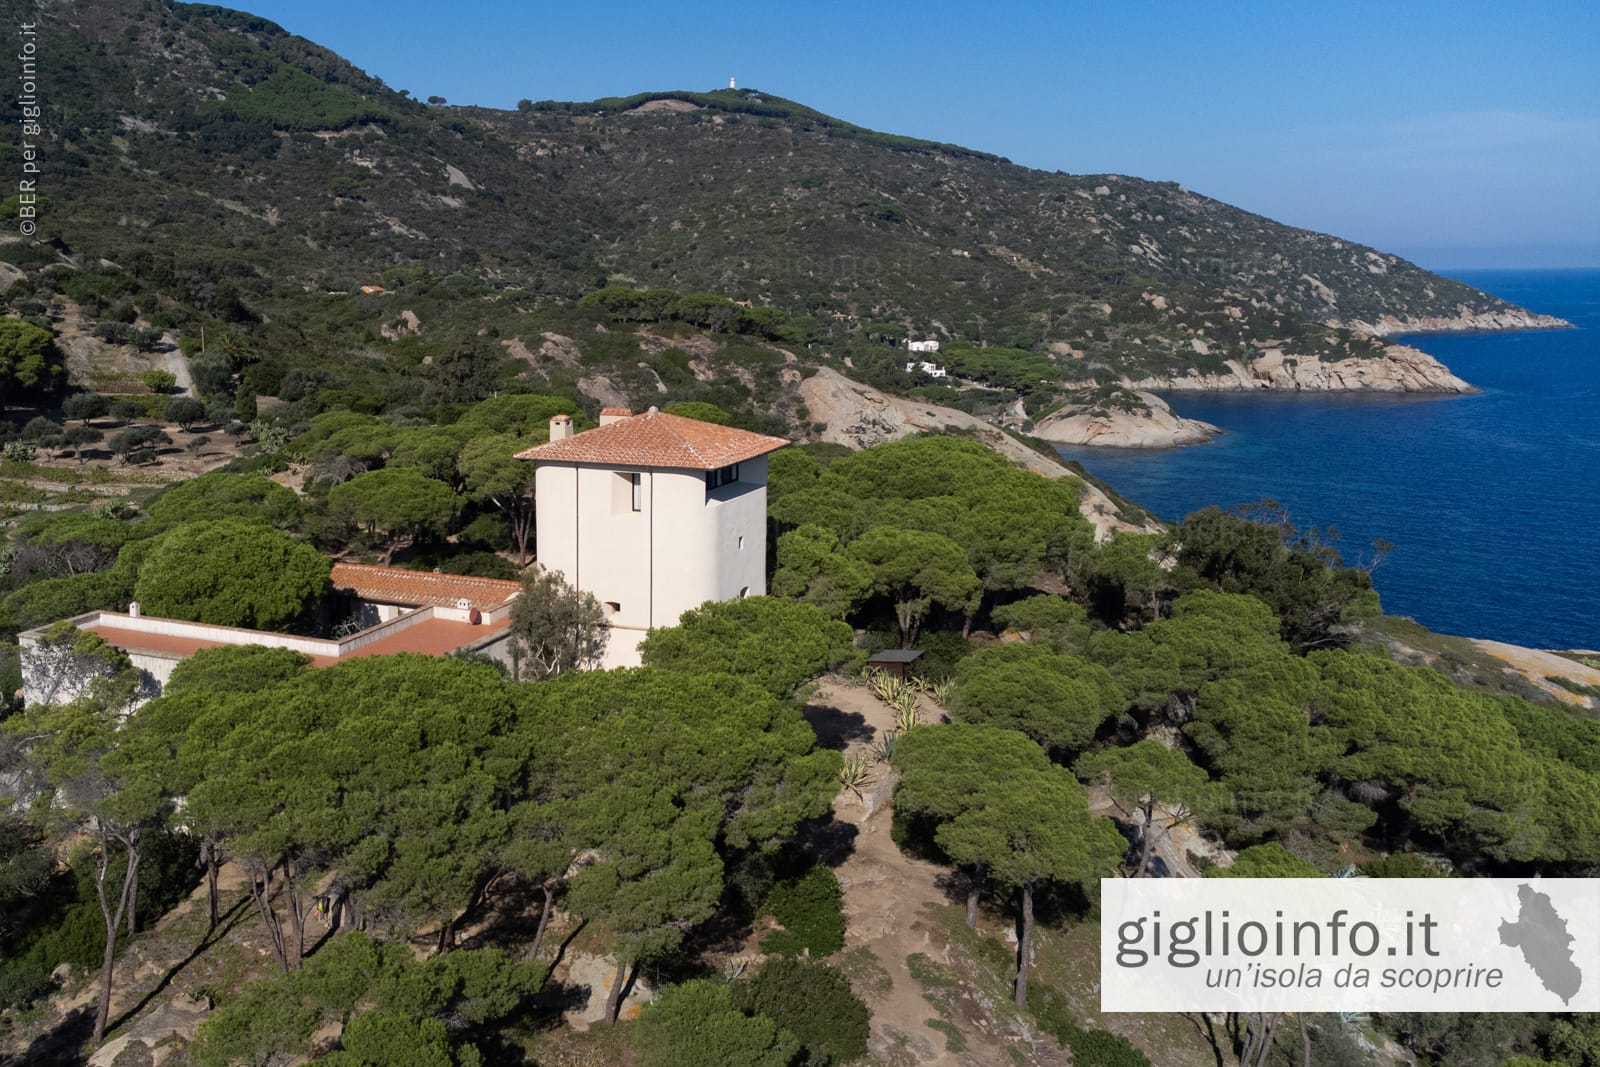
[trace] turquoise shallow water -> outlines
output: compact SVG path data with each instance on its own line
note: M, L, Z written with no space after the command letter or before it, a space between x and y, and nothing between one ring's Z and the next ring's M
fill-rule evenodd
M1376 537L1389 538L1396 548L1374 576L1387 611L1411 616L1433 630L1543 647L1600 648L1600 270L1455 272L1454 276L1530 309L1566 318L1579 329L1491 334L1409 336L1402 340L1432 354L1483 392L1466 397L1177 394L1168 398L1180 414L1217 424L1227 432L1212 444L1161 452L1061 447L1061 453L1168 520L1210 504L1232 506L1269 497L1283 503L1299 526L1335 526L1347 558L1362 554Z

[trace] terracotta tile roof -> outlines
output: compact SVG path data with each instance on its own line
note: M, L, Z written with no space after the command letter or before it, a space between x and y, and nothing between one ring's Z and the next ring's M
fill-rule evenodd
M139 631L104 625L83 626L84 631L97 634L108 644L123 651L153 653L186 659L202 649L237 646L252 643L247 640L233 641L217 641ZM337 662L334 657L312 656L313 665L324 666ZM216 628L223 634L230 628Z
M311 655L312 667L327 667L343 660L405 652L441 656L500 634L509 628L510 620L478 625L439 619L429 619L339 656ZM154 654L186 659L203 649L251 644L250 640L227 642L135 631L109 626L92 626L85 629L98 635L109 644L124 651Z
M503 632L511 626L508 618L497 623L477 625L440 619L431 619L406 628L386 637L345 654L343 659L349 659L406 652L442 656Z
M790 444L787 440L657 411L651 411L519 453L518 458L538 461L581 463L704 470L713 470L771 452Z
M454 607L463 599L482 611L501 606L520 591L520 583L515 581L414 571L400 568L337 562L332 565L331 580L333 587L371 601L401 605Z
M603 416L631 416L631 412L629 408L623 407L603 407L599 413Z

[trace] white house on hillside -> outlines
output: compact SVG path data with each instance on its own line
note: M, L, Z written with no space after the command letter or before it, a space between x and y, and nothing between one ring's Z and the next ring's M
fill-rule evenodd
M570 585L593 594L604 608L611 631L603 667L639 665L638 646L650 628L675 625L682 613L704 603L765 594L767 455L788 444L786 440L656 411L633 415L623 408L602 410L599 428L574 434L570 417L561 414L551 420L549 443L518 454L536 463L537 557L543 569L561 572Z

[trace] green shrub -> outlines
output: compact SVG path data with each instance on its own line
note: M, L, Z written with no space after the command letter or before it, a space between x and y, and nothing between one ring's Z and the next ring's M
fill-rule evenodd
M1 946L5 951L0 960L0 1007L24 1007L51 991L50 973L64 963L80 974L99 967L105 946L104 923L93 880L94 858L80 853L73 861L70 871L56 877L27 907L26 921L18 924L27 934ZM199 877L194 865L198 847L190 837L157 832L145 838L136 908L142 927L149 926L187 896ZM114 854L107 870L107 884L113 891L121 885L125 859Z
M140 381L155 393L162 393L174 388L176 384L176 376L171 372L163 370L149 370L139 374Z
M1456 873L1439 867L1414 854L1406 853L1395 853L1361 864L1358 869L1361 874L1373 878L1444 878L1457 877Z
M735 998L746 1012L768 1016L800 1041L803 1055L795 1062L806 1067L827 1067L831 1064L847 1063L867 1056L871 1015L865 1003L854 993L848 980L838 971L823 964L789 958L771 959L752 980L734 986Z
M332 1021L346 1023L344 1051L320 1061L347 1067L372 1067L402 1063L422 1067L479 1064L483 1058L463 1034L511 1015L543 982L544 966L518 963L496 950L463 950L418 962L404 944L379 944L360 931L339 934L306 960L299 970L253 982L225 999L200 1027L190 1048L188 1061L202 1067L229 1067L233 1064L302 1061L317 1028Z
M697 979L664 990L642 1014L634 1033L637 1061L640 1067L702 1067L713 1064L738 1064L744 1067L789 1067L799 1047L798 1039L766 1016L747 1016L739 1008L728 985L720 980Z
M1042 1028L1053 1035L1062 1046L1071 1050L1074 1067L1153 1067L1151 1061L1126 1038L1105 1031L1083 1028L1073 1018L1066 1000L1060 993L1051 987L1036 981L1029 987L1028 1004Z
M784 929L770 934L761 941L763 952L775 955L808 955L819 960L843 948L845 921L841 906L841 891L837 877L831 869L816 864L802 875L777 881L765 896L762 911L776 919Z
M1228 878L1323 878L1324 873L1305 860L1291 853L1279 842L1273 841L1247 848L1238 853L1231 867L1211 867L1204 872L1203 877Z
M913 665L913 671L916 676L935 683L945 681L953 676L957 664L974 650L971 645L959 632L949 631L925 632L913 645L924 653Z

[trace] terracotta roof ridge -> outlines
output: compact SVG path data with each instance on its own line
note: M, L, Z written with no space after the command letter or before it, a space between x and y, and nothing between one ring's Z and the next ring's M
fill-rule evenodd
M374 576L387 576L399 581L444 581L485 586L492 588L501 587L521 588L517 580L494 578L476 575L455 575L432 571L420 571L404 568L347 561L333 561L332 570L358 570L362 573Z

